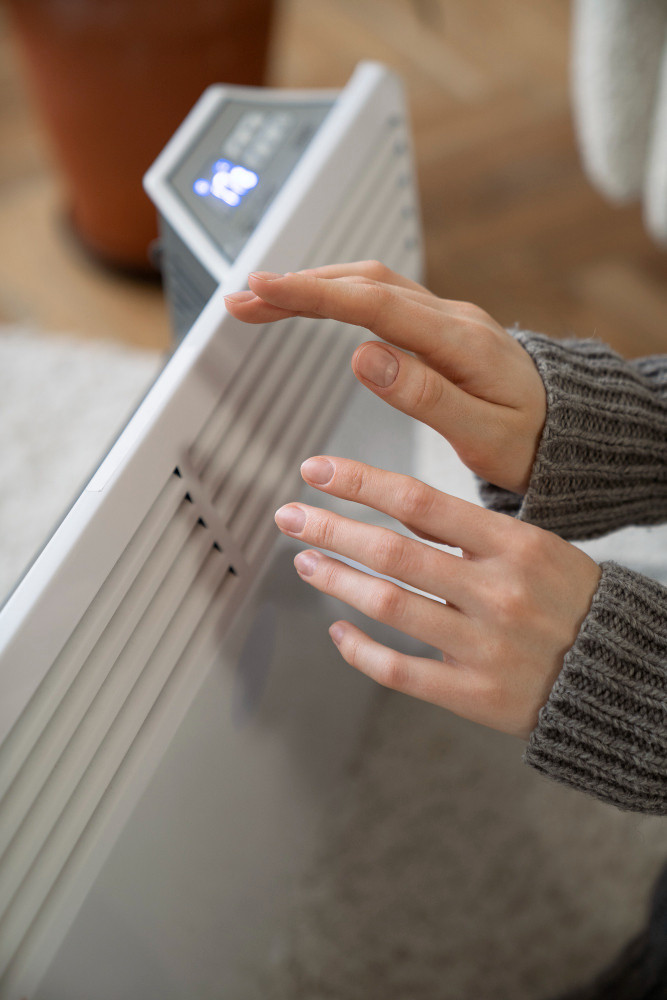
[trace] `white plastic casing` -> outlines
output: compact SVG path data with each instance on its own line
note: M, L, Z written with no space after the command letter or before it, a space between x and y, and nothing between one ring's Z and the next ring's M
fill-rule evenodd
M249 270L286 271L333 261L377 258L414 279L421 273L419 218L403 92L399 80L379 64L361 64L233 265L228 265L172 193L164 177L229 91L218 86L207 91L146 176L146 186L161 212L221 284L58 529L0 613L0 1000L83 998L157 997L256 996L246 971L275 933L277 899L308 856L323 795L354 745L371 687L349 669L319 669L334 654L325 631L334 614L331 604L306 596L279 548L269 572L267 560L276 540L274 509L297 494L299 461L320 449L337 427L339 451L400 468L410 459L408 423L361 389L351 404L350 355L367 331L302 318L272 327L247 327L226 314L223 295L244 287ZM217 950L199 940L216 921L229 944ZM261 91L282 105L304 93ZM103 975L105 956L113 955L117 979Z

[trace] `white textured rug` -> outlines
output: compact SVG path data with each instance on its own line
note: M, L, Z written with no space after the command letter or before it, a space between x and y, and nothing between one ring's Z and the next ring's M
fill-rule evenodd
M280 1000L539 1000L589 976L640 924L651 881L667 855L667 821L625 814L544 780L522 764L520 742L464 722L437 708L381 691L359 756L324 828L318 860L295 894L295 916L262 995ZM45 539L161 366L157 356L124 348L3 329L0 334L0 590L5 593ZM616 558L667 582L667 529L631 529L586 546L596 559ZM466 499L477 500L473 481L446 443L426 430L419 435L418 463L421 477Z
M22 574L109 447L161 367L162 357L154 352L139 351L119 345L41 334L15 327L0 327L0 604Z

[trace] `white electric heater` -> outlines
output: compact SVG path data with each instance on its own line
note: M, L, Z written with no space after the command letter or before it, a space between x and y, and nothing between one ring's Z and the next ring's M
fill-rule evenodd
M0 1000L243 1000L262 997L284 944L291 893L313 850L324 805L354 749L373 686L341 661L326 632L343 608L300 582L291 565L296 545L277 539L273 511L301 493L299 463L322 449L410 472L410 422L356 385L348 367L353 349L368 333L336 323L300 319L263 327L242 325L226 313L223 294L244 287L249 270L291 271L328 262L375 258L416 279L421 271L419 221L403 92L398 79L379 64L365 63L340 94L215 86L206 92L146 176L145 184L160 213L166 289L181 344L69 513L0 612Z

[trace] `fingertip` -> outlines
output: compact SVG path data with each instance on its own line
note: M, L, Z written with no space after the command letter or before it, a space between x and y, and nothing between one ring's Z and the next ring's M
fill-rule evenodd
M255 293L250 290L241 290L241 291L230 293L224 296L225 302L230 303L234 305L249 302L258 298Z
M294 562L295 567L300 576L305 577L309 577L313 575L321 558L320 553L312 550L307 550L298 553L295 557Z
M278 280L286 276L280 273L267 271L259 271L257 272L250 272L248 275L248 280L251 281L261 283Z
M336 646L339 647L343 640L346 632L346 622L339 621L331 625L329 629L329 635Z
M399 361L397 356L385 346L377 342L369 342L359 347L352 358L352 366L354 374L360 381L370 383L373 388L388 389L393 385L398 375L399 369Z
M307 482L318 487L325 486L331 482L335 472L335 467L331 460L323 456L319 456L306 459L301 466L301 474L303 479Z
M294 504L287 504L277 510L274 515L274 519L277 526L285 533L297 535L303 531L306 521L306 513L301 507Z

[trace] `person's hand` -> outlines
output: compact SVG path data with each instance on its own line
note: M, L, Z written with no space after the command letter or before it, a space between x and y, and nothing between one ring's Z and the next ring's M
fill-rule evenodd
M528 353L482 309L467 303L439 299L419 285L404 278L374 261L343 265L334 265L282 276L260 273L248 275L250 290L226 296L229 313L246 322L263 323L296 315L331 318L367 328L387 343L368 342L359 347L352 358L353 371L361 383L396 408L433 427L451 442L462 461L477 475L513 492L525 493L546 416L546 397L543 383Z
M357 522L298 502L281 507L275 519L283 533L357 561L375 571L442 599L446 604L399 587L396 583L366 574L318 551L306 550L296 555L295 566L303 580L374 618L411 635L442 651L442 660L407 656L380 644L346 621L335 622L329 632L346 661L379 683L446 708L469 719L526 738L537 724L537 719L589 609L600 578L599 566L580 550L547 531L444 494L414 479L341 458L315 457L302 464L303 480L323 492L383 511L425 537L463 550L464 559L390 530Z

